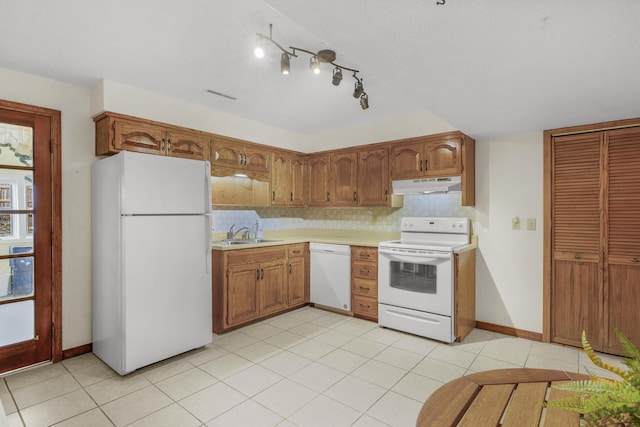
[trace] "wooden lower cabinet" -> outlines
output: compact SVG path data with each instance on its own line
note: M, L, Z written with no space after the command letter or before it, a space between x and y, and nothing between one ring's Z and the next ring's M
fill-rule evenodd
M290 308L303 305L308 302L309 289L308 270L308 251L305 244L297 244L232 250L226 251L214 250L212 254L213 324L213 332L219 333L261 318L281 312Z
M291 307L306 304L309 300L309 257L305 255L308 254L308 244L289 245L288 249L288 306Z
M454 254L454 335L459 343L475 328L476 322L476 249L474 248Z
M355 317L363 318L368 320L377 321L378 315L378 302L377 295L378 283L377 279L378 269L377 256L377 247L351 246L351 278L352 310Z

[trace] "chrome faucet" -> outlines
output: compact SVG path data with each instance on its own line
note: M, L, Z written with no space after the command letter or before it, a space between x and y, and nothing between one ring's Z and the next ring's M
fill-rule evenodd
M232 224L232 225L227 233L227 239L234 239L234 236L241 231L246 230L245 233L246 234L248 233L249 229L248 227L243 227L235 231L234 232L234 228L235 224Z

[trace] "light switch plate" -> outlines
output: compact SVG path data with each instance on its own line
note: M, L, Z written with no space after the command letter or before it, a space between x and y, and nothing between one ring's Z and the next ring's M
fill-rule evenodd
M527 230L531 231L535 231L536 229L536 219L534 218L528 218L527 221Z
M520 228L520 221L519 217L513 217L512 220L512 230L519 230Z

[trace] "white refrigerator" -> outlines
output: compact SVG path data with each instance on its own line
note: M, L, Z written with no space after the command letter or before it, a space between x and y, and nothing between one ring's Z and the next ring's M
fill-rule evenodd
M123 151L115 155L96 161L92 166L93 353L123 376L139 368L207 344L212 341L211 216L210 166L208 162Z

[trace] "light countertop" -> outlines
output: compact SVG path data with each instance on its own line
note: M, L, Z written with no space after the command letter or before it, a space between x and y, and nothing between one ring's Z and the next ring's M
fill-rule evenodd
M378 247L380 242L395 240L400 239L400 232L386 232L363 230L308 229L289 229L285 230L269 230L264 232L264 238L278 241L273 242L251 243L236 245L224 245L217 243L226 238L226 233L212 233L212 250L231 250L310 242L334 244L341 244L355 246L361 246ZM473 235L471 244L457 248L454 252L458 253L473 249L477 247L477 240L475 235Z

